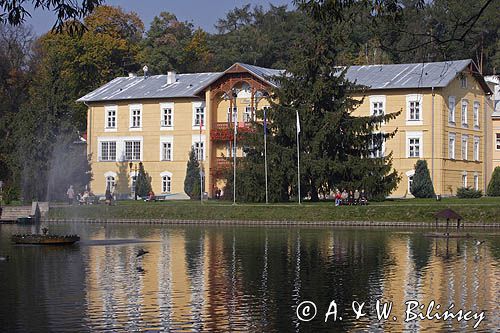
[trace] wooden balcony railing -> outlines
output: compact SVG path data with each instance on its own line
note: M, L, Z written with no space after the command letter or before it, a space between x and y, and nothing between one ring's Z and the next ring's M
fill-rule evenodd
M218 122L211 131L210 136L212 141L228 141L234 139L234 125L226 122ZM239 135L240 134L252 132L253 130L250 123L239 122L237 131Z

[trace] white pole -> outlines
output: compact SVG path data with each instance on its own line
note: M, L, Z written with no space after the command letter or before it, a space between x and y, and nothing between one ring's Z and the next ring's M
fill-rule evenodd
M267 126L264 126L264 147L265 167L265 196L266 204L268 204L268 174L267 155L267 135L266 130L267 132ZM266 110L264 110L264 120L265 124L267 122L266 115Z
M203 119L201 114L200 116L200 127L199 146L199 152L200 159L199 163L200 171L199 169L200 177L200 203L204 202L203 201L203 172L202 163L204 155L204 147L205 149L204 145L202 150L202 133Z
M300 158L299 139L300 128L299 115L297 110L297 157L298 173L298 177L297 175L298 181L298 203L301 204L301 200L300 181Z
M235 107L236 111L236 114L233 107L233 118L234 130L234 134L233 155L233 205L236 205L236 163L237 143L237 128L238 120L237 107ZM237 99L234 97L235 100L234 105L236 106Z

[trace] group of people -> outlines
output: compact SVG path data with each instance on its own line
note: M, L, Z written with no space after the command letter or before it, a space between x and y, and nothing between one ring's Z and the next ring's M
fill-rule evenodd
M353 192L351 189L349 192L345 189L344 188L341 192L337 189L335 193L335 206L346 205L364 205L368 204L368 200L367 195L364 189L362 189L360 193L357 189Z
M68 204L72 206L76 198L76 200L79 205L86 205L90 204L97 203L96 198L92 191L86 190L81 193L75 194L74 190L73 185L70 185L68 189L66 194L68 199ZM114 201L114 197L112 193L108 187L105 196L105 201L107 205L112 205Z

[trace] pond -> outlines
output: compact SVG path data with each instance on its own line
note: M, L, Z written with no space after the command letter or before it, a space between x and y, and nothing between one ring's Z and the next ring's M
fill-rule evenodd
M224 331L264 332L353 331L388 332L426 332L471 331L477 323L476 331L494 331L500 327L500 238L497 232L476 232L473 239L433 239L424 237L421 230L275 227L158 226L135 224L96 224L59 223L48 225L51 233L79 234L82 241L72 246L50 247L14 245L9 241L12 234L32 232L32 226L0 225L0 256L10 255L10 261L0 261L0 331L61 331ZM150 252L142 256L136 256L140 249ZM457 316L443 318L446 311ZM387 316L383 317L384 304Z

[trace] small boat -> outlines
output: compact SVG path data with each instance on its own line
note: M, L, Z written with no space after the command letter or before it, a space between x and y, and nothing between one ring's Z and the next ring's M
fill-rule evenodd
M34 223L35 219L30 216L26 217L18 217L16 221L19 224L30 224Z
M23 244L46 245L68 245L73 244L81 239L78 235L63 235L65 236L57 235L49 235L27 234L24 235L12 235L11 239L14 243L19 244Z

